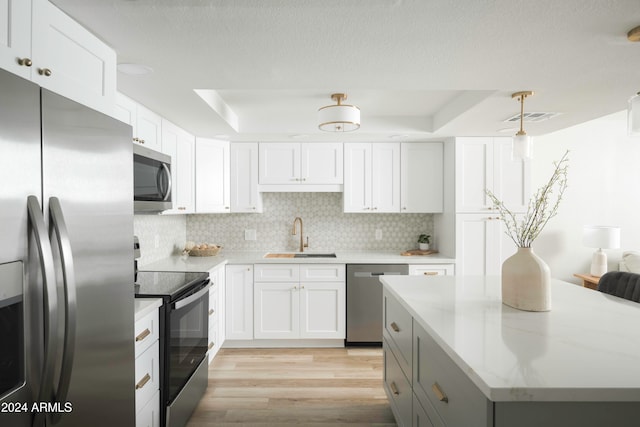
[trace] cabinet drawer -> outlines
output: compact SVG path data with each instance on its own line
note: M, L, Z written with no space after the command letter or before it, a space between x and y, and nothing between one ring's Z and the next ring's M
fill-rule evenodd
M159 344L156 340L152 346L142 353L135 361L135 399L136 413L141 410L159 389Z
M406 374L408 378L411 378L412 362L412 318L409 312L404 309L396 299L385 291L384 294L384 331L383 335L389 339L389 343L403 370Z
M423 407L422 402L420 402L414 394L413 397L413 427L445 427L442 421L435 412L435 410L428 411ZM426 404L430 405L427 401Z
M309 265L300 265L300 282L323 282L336 281L340 282L345 281L345 264L313 264Z
M398 362L389 348L385 339L383 350L384 360L384 371L385 375L384 382L384 388L392 408L396 421L400 427L410 427L412 424L412 392L411 385L402 371Z
M156 392L146 405L136 414L136 427L160 427L160 404L159 391Z
M492 425L492 414L491 403L483 394L419 324L414 322L413 365L413 382L414 392L419 400L430 402L446 425L471 427Z
M256 264L254 267L254 281L261 282L298 282L300 274L300 266L297 264Z
M409 275L423 275L427 276L434 275L454 275L454 264L425 264L423 265L409 265Z
M134 330L135 346L135 357L139 356L155 342L159 339L159 326L158 311L156 310L150 313L141 319L135 322Z

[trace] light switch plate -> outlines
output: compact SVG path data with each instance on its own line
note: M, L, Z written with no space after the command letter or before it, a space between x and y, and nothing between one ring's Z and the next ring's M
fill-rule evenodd
M257 238L256 230L254 229L245 229L244 232L244 237L245 241L255 241Z

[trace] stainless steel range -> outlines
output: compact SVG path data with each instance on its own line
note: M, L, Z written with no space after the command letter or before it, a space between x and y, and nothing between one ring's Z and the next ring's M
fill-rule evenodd
M137 271L135 298L155 297L164 299L160 312L160 373L161 425L169 427L184 427L204 393L208 383L208 372L207 368L209 300L208 291L211 285L208 273L163 272L153 271Z

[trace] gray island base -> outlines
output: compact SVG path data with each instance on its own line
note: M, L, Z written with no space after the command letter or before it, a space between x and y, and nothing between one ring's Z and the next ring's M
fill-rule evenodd
M552 285L552 312L540 313L519 311L502 304L500 298L500 279L496 277L459 277L449 276L427 277L396 276L381 278L384 285L384 386L399 426L495 426L504 427L575 426L640 426L640 332L636 326L640 321L640 305L555 279Z

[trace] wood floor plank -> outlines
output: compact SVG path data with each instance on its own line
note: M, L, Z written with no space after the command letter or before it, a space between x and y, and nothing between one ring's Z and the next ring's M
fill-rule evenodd
M251 426L260 427L295 425L299 427L342 426L348 427L369 426L391 427L396 425L383 388L383 369L382 350L378 348L320 349L222 349L209 367L209 385L206 393L186 427L225 427Z

